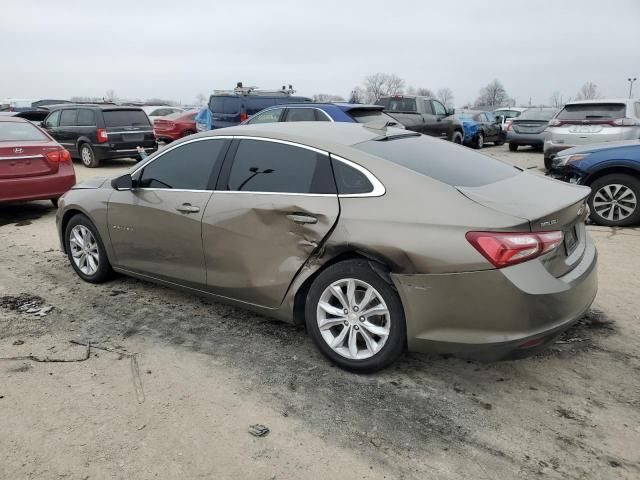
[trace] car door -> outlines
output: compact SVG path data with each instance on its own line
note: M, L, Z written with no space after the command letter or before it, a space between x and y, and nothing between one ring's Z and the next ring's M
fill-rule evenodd
M320 247L338 219L339 207L335 184L328 155L313 148L269 139L242 139L234 141L212 198L206 209L203 220L203 239L207 269L207 283L212 293L237 300L274 309L280 305L294 277L312 253Z
M447 111L443 104L436 100L430 100L436 120L434 128L434 136L441 137L447 137L448 133L448 129L450 125L450 122L444 119L447 117Z
M482 112L486 122L486 131L488 132L490 139L489 141L494 141L492 142L498 141L501 133L501 128L495 116L492 112Z
M41 124L42 128L46 130L48 134L52 136L55 140L59 142L58 131L58 125L61 112L59 109L50 113Z
M134 180L134 188L126 191L114 191L108 202L108 222L112 246L116 256L115 264L124 269L183 284L204 287L206 279L202 241L202 216L212 194L212 186L228 144L228 140L221 138L198 138L166 149L142 166L132 176Z
M77 109L63 109L61 112L59 122L57 129L57 139L59 143L69 150L72 155L77 155L76 142L78 136L76 132L77 120Z
M422 109L423 109L422 117L423 119L423 125L421 130L419 130L421 133L432 136L439 136L440 128L437 116L435 115L430 99L417 99L417 101L422 101L423 103Z

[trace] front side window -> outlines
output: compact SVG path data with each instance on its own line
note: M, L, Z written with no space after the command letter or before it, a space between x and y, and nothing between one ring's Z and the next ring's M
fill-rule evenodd
M78 109L77 124L79 126L96 126L95 116L94 112L89 109Z
M59 110L50 114L46 119L44 123L45 127L50 128L52 128L57 127L60 115L61 112Z
M335 185L328 156L300 147L275 142L255 140L241 140L238 147L229 175L227 186L228 190L241 191L280 193L317 194L336 194Z
M307 108L289 108L286 119L287 122L310 121L315 121L316 119L315 114L313 109Z
M62 127L65 126L76 126L76 116L77 110L73 109L69 109L67 110L63 110L60 117L60 121L59 125Z
M190 142L179 146L159 156L144 167L140 176L139 183L141 188L170 189L209 190L209 180L215 164L220 159L222 150L226 143L222 138L217 140L205 140Z
M446 116L446 110L444 106L439 102L432 99L432 103L434 110L435 115L440 116L440 115L445 116Z
M278 122L284 109L280 108L276 108L258 114L246 123L250 124L269 123Z

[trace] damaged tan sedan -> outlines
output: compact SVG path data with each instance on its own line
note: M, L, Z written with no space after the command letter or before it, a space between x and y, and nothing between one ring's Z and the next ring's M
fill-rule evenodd
M190 136L150 156L128 174L112 179L95 179L76 186L60 199L57 224L63 248L74 270L85 281L97 283L107 280L113 271L183 289L290 322L303 322L320 351L339 366L362 373L389 366L404 350L443 353L488 360L525 356L549 343L588 310L597 291L596 250L584 226L588 188L565 184L532 174L451 143L392 128L322 122L302 122L233 127Z

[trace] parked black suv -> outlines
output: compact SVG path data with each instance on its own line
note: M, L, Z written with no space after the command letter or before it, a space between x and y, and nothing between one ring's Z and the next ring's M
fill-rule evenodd
M42 123L42 127L55 139L68 150L73 158L79 158L85 166L91 168L99 166L101 160L129 157L139 159L139 155L136 149L139 145L149 153L156 150L157 146L152 127L146 114L140 107L123 107L112 104L65 104L50 107L50 113Z

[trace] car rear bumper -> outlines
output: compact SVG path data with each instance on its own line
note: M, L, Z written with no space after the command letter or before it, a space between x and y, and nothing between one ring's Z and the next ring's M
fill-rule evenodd
M72 164L64 162L59 165L58 173L54 174L32 177L17 178L11 179L0 179L0 201L23 201L47 199L58 198L72 187L76 182L75 173Z
M558 153L563 150L574 147L575 145L568 144L562 143L555 143L549 139L544 142L544 154L545 158L550 158Z
M130 158L140 158L140 156L136 149L137 148L131 148L115 149L108 147L95 146L95 150L97 158L101 160L109 159ZM149 146L145 146L141 145L145 150L145 152L149 155L157 150L157 145Z
M391 274L402 300L406 318L408 347L410 351L449 354L472 359L490 361L529 355L549 343L581 317L590 308L597 291L597 254L594 244L587 235L584 253L576 267L563 277L557 279L547 272L542 263L536 260L503 269L451 274L401 275Z
M507 132L506 141L509 143L517 145L521 145L542 146L544 143L546 135L543 133L533 134L535 133L525 134L514 132L511 130Z

